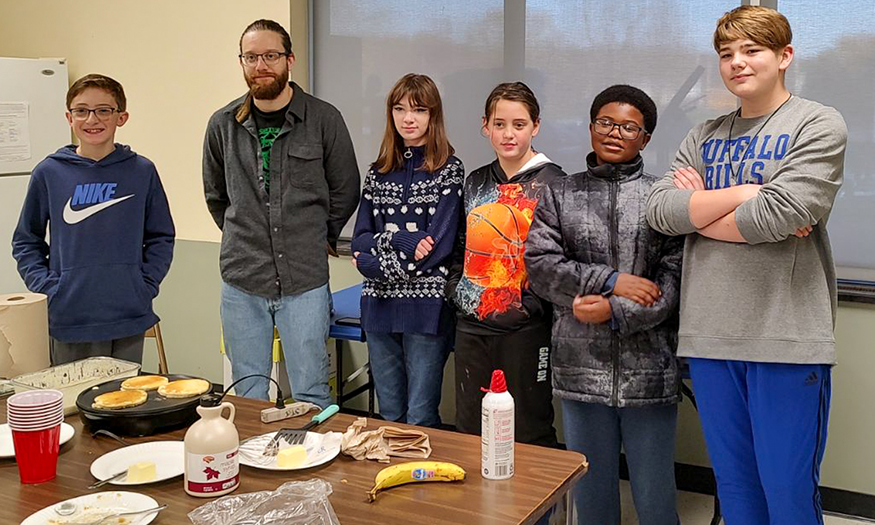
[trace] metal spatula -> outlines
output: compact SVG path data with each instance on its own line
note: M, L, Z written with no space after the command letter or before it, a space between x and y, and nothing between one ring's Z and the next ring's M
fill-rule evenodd
M332 404L313 417L304 427L298 429L286 428L280 429L266 446L263 452L263 456L275 456L279 453L280 440L284 440L288 443L293 445L298 444L303 444L305 440L307 431L331 417L339 411L338 405Z

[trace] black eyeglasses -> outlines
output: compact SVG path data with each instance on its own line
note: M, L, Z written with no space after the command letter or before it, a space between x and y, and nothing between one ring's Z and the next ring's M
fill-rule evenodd
M607 136L613 131L614 127L619 128L620 137L625 140L636 140L644 129L634 124L627 123L619 124L607 119L601 118L592 121L593 129L598 134Z
M67 110L71 113L73 120L83 121L87 120L92 112L100 121L105 121L112 117L113 113L117 112L121 112L118 108L102 107L94 109L76 107L78 108L70 108Z
M259 58L263 58L262 59L266 65L274 65L283 57L287 57L291 54L282 52L271 51L269 52L259 54L251 53L246 53L238 55L243 63L249 66L253 66L257 64Z

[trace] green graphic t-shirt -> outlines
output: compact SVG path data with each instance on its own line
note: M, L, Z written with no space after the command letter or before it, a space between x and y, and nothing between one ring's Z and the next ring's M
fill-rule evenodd
M253 112L257 127L261 153L264 185L265 190L268 194L270 190L271 173L270 168L270 155L273 144L279 135L288 109L288 105L278 111L266 113L261 111L253 103Z
M261 151L264 181L265 190L269 193L270 185L270 154L272 146L281 131L281 127L267 127L258 129Z

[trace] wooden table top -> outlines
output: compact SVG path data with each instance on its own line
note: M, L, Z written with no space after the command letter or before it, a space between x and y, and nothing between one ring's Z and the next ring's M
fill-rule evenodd
M433 451L430 460L455 462L467 471L464 482L407 484L381 492L374 503L368 503L366 493L373 485L375 475L387 465L372 461L357 461L343 454L325 465L301 471L270 471L241 466L241 485L232 495L264 490L274 490L286 481L320 478L330 483L333 490L330 501L342 525L405 523L457 524L533 524L549 508L558 501L586 471L586 459L579 453L516 443L514 478L501 481L486 480L480 474L480 438L476 436L418 427L429 435ZM190 523L186 513L214 499L191 497L184 492L182 477L137 487L108 485L92 492L85 487L94 481L89 471L91 463L101 455L122 447L116 441L103 437L94 438L85 430L77 414L66 419L76 430L76 435L61 448L56 479L42 484L24 485L20 483L15 459L0 459L0 523L18 523L34 512L63 500L99 491L125 490L143 493L168 506L153 522L157 525ZM287 427L300 427L307 421L306 417L267 424L260 423L259 411L271 404L267 402L228 396L237 409L235 422L241 439ZM321 432L330 430L343 432L357 417L339 413L315 429ZM124 438L133 444L161 440L182 440L186 428L171 432L140 438ZM369 420L368 429L374 429L386 423L379 420ZM7 419L4 399L0 404L2 422ZM411 460L392 457L392 464ZM391 424L403 428L404 424Z

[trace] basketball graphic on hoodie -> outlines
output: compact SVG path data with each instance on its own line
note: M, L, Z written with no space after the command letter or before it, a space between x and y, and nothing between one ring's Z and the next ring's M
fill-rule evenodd
M464 274L472 282L486 288L509 286L522 269L522 257L524 244L531 221L515 206L505 203L495 202L477 207L468 214Z

